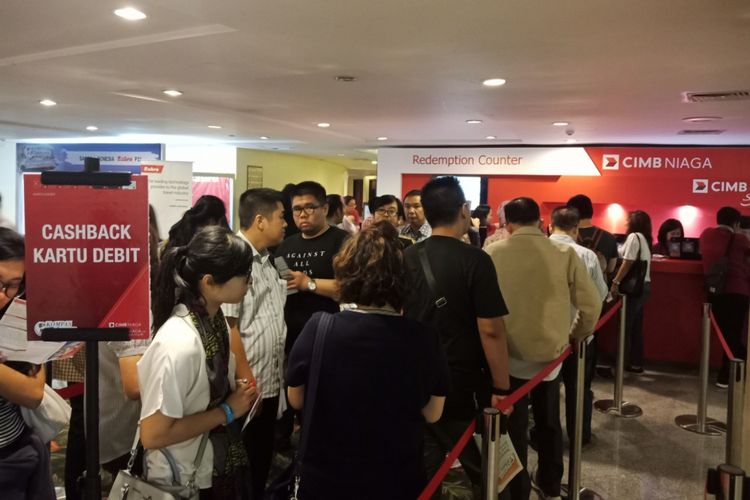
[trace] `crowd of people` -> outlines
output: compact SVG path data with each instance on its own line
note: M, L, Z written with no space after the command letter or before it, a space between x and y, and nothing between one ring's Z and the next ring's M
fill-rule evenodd
M481 204L472 212L456 177L438 177L402 198L385 194L369 200L370 219L361 217L355 198L327 194L322 185L309 180L280 190L251 188L239 198L239 232L231 233L222 201L204 195L170 230L167 241L152 241L152 296L153 334L150 341L107 342L100 351L100 450L101 465L114 473L125 466L136 431L145 450L134 473L187 498L194 483L199 498L265 499L272 459L300 423L303 447L294 465L300 499L415 499L469 424L485 406L495 406L557 358L574 339L589 352L585 369L582 443L591 444L591 386L597 355L593 329L602 312L622 293L627 293L625 359L629 372L644 371L643 308L650 295L652 253L668 251L670 239L684 236L681 224L671 218L662 225L654 248L650 216L639 209L628 213L626 238L620 252L614 235L592 224L593 203L582 193L552 211L548 226L543 223L538 202L524 196L502 202L494 224L490 206ZM536 478L525 472L515 477L504 494L514 500L529 498L533 480L547 498L560 498L563 469L563 437L558 386L565 384L565 420L568 439L574 439L575 360L569 359L508 410L510 438L524 467L530 440L540 456ZM0 490L7 499L54 498L49 471L49 449L21 419L20 407L35 408L43 398L44 368L5 362L0 363ZM740 212L727 206L718 211L717 225L700 236L706 270L724 256L729 261L726 288L711 297L717 319L735 353L742 354L741 319L748 306L748 240L740 231ZM24 241L14 230L0 227L0 309L23 293ZM69 499L80 498L85 445L82 404L74 405L66 461L66 491ZM472 439L458 458L477 495L481 487L481 453ZM637 272L638 287L621 291ZM728 378L726 358L717 383ZM529 407L535 425L529 433Z

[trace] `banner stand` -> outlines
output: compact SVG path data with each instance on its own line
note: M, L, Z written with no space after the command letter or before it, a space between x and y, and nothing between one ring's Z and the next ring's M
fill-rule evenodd
M105 341L129 341L129 328L117 328L43 328L41 337L43 341L85 341L86 355L85 391L86 451L85 500L101 500L101 482L99 456L99 401L98 378L99 374L98 343ZM42 172L41 177L42 184L53 185L86 185L102 187L119 187L129 185L131 181L130 173L112 173L99 171L99 158L85 158L84 172Z

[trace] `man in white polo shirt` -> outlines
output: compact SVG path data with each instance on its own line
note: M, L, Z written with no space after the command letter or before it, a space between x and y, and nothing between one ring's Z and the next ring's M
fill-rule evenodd
M278 245L283 240L286 226L282 193L268 188L249 189L241 195L239 204L240 230L238 235L248 243L253 250L252 280L244 299L240 304L224 304L222 308L230 326L230 344L237 361L237 377L256 382L262 398L262 406L243 433L243 439L251 465L253 498L262 498L273 454L274 428L280 404L285 406L285 399L282 393L284 352L287 330L284 318L287 282L281 278L272 263L268 247Z

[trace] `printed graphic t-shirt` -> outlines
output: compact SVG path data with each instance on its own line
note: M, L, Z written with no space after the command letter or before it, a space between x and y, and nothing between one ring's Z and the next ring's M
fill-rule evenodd
M314 279L333 279L334 275L332 261L345 239L349 236L347 232L333 226L329 227L323 234L314 238L307 239L303 238L301 233L296 234L284 240L277 249L275 255L284 258L289 268L294 271L299 271ZM334 313L339 311L339 306L335 300L314 293L303 290L288 296L285 307L285 319L287 326L286 353L288 353L305 324L314 312L321 311Z

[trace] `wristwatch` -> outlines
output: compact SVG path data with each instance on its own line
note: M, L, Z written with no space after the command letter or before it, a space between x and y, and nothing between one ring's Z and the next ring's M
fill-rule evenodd
M311 292L315 292L317 288L317 285L314 279L310 277L307 283L307 290Z

